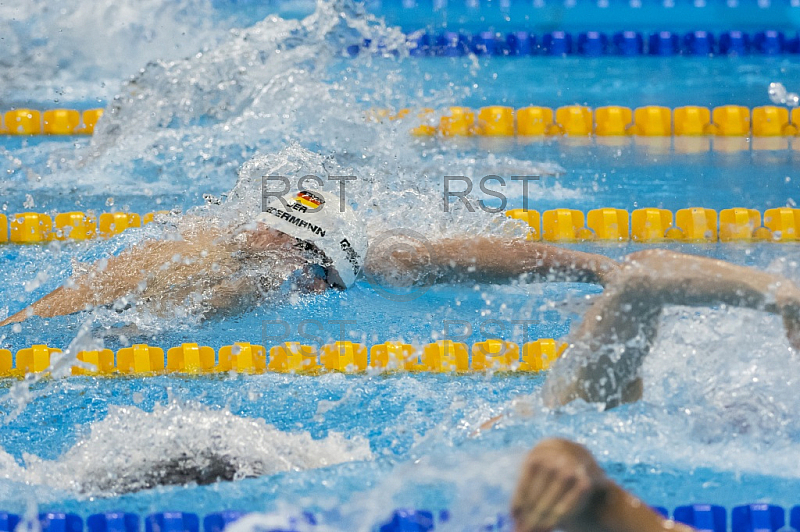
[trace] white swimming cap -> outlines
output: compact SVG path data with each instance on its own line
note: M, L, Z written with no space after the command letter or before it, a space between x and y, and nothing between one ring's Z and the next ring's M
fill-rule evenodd
M316 246L332 263L328 270L328 279L331 283L343 288L352 287L363 264L368 244L364 224L349 205L341 206L339 197L329 192L302 190L300 192L287 194L281 198L276 197L264 206L264 210L256 217L256 221L263 223L271 228Z

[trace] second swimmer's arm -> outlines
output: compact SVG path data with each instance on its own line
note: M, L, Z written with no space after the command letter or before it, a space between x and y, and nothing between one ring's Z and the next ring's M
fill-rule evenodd
M571 441L553 438L542 441L529 453L522 467L522 473L513 498L511 511L515 522L515 530L519 532L546 532L555 528L568 532L693 532L690 527L664 519L641 501L610 480L586 448Z
M570 347L548 375L544 388L545 401L553 407L580 398L588 402L604 403L608 407L638 400L642 394L640 368L656 338L662 308L667 305L704 306L723 305L756 309L782 316L790 344L800 351L800 289L789 280L781 276L713 259L663 250L646 250L629 255L622 268L610 281L603 294L596 298L577 329L569 335Z
M541 280L596 283L603 284L620 267L615 261L604 256L581 252L525 240L494 237L477 237L473 238L444 239L424 245L417 242L400 242L396 245L377 246L376 251L370 250L365 267L367 276L377 275L384 279L397 279L409 285L415 281L442 282L507 282L533 276Z

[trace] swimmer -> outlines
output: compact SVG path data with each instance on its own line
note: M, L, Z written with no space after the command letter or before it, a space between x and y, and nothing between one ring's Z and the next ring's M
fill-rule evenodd
M721 261L662 250L633 252L620 263L606 257L521 239L470 236L445 239L423 244L405 239L403 247L376 245L369 251L364 225L350 206L341 207L338 196L321 191L302 191L272 200L253 222L230 229L194 227L184 231L179 239L143 242L71 278L61 287L1 322L0 326L20 322L32 316L55 317L103 306L121 309L134 305L167 314L178 305L197 304L204 315L240 311L287 288L301 293L315 293L330 289L343 290L353 285L360 272L383 285L406 286L421 282L503 282L543 280L602 284L604 292L594 301L579 327L568 336L569 349L556 363L545 384L545 402L554 407L577 399L604 404L607 408L640 399L643 385L638 372L657 335L660 313L665 305L713 306L718 305L753 308L781 316L791 345L800 351L800 290L786 278Z
M566 532L655 532L659 531L690 532L695 530L687 526L664 518L644 503L623 489L608 478L587 449L571 441L556 438L543 440L528 455L522 467L522 473L512 500L511 510L516 532L549 532L556 529Z

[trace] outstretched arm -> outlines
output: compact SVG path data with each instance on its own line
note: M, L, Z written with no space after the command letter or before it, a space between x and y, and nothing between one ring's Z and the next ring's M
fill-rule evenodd
M68 280L66 284L57 288L21 311L0 322L0 326L24 321L32 316L51 317L65 315L89 309L93 307L111 304L123 297L135 293L138 284L146 279L148 270L136 268L135 257L130 249L117 256L96 262L90 271ZM152 252L152 244L144 244L138 248L138 252L148 254Z
M664 519L642 502L608 479L587 449L575 443L561 439L549 439L541 442L530 452L523 466L522 474L512 501L512 512L517 532L548 532L556 528L565 532L658 532L663 531L692 532L690 527Z
M420 283L473 281L478 282L505 282L527 278L555 281L582 282L604 284L619 267L618 263L604 256L576 251L522 239L491 237L456 238L423 243L413 239L399 237L393 240L384 239L369 249L365 266L365 273L368 279L376 277L385 283L406 286Z
M722 304L761 310L782 316L790 343L800 351L800 289L783 277L717 260L661 250L649 250L630 255L621 269L612 276L604 292L590 308L579 327L569 338L570 348L555 365L545 385L545 399L553 406L581 398L587 401L605 403L607 407L639 399L642 391L639 370L657 335L660 314L665 305L709 306Z
M19 312L0 322L0 326L23 321L32 316L50 317L66 315L100 306L110 305L131 296L142 296L156 299L183 294L210 277L224 275L230 271L230 249L219 242L220 231L213 229L202 229L187 234L185 239L177 240L145 241L115 256L96 262L87 272L69 279L66 283ZM216 267L217 272L212 274L212 265Z

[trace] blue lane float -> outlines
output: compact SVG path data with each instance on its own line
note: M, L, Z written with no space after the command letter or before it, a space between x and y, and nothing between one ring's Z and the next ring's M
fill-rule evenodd
M224 511L206 515L203 521L203 526L204 532L221 532L229 525L237 521L246 514L245 512L235 511Z
M666 518L669 518L669 512L667 508L660 506L653 506L652 509L661 515Z
M719 40L719 53L723 55L744 55L750 50L750 38L749 34L739 31L731 31L722 33Z
M680 51L678 35L672 32L666 31L661 31L650 35L648 50L650 55L665 56L670 56L678 54Z
M550 33L545 34L542 39L542 48L545 55L558 56L570 54L572 53L572 35L569 33L561 31L555 31Z
M391 519L379 527L379 532L428 532L435 529L433 513L427 510L399 509L394 512Z
M10 514L5 512L0 512L0 531L6 532L10 532L14 531L19 523L20 519L18 515L14 514Z
M721 506L700 504L694 504L696 505L680 506L674 510L673 517L675 521L689 525L698 530L712 532L727 532L726 524L727 518L725 508Z
M715 40L713 34L702 30L700 31L695 31L684 35L683 42L683 50L690 55L699 56L706 56L714 53L715 47Z
M86 525L89 532L139 532L140 528L140 520L138 514L119 512L106 512L106 513L90 515L87 519Z
M487 55L489 56L498 55L499 49L499 43L494 32L490 31L484 31L473 36L470 48L473 53L477 55Z
M83 532L83 522L82 518L75 514L58 512L48 512L39 514L39 522L42 532Z
M761 31L753 34L739 31L727 31L718 35L702 30L681 34L669 31L660 31L648 34L634 31L622 31L609 35L595 30L574 34L562 31L554 31L539 35L524 31L501 33L487 30L474 33L447 31L440 33L430 33L424 29L408 34L407 43L410 55L417 57L433 56L442 57L460 57L470 53L480 56L553 56L576 55L595 57L604 55L631 56L649 55L663 57L679 55L705 57L716 55L739 55L756 54L769 56L800 53L800 35L787 36L784 32L772 30ZM384 55L388 49L381 43L375 45L366 39L361 45L354 44L345 49L346 55L357 56L362 50Z
M604 33L593 31L588 32L583 32L579 34L578 39L577 52L581 55L592 57L602 56L606 54L608 50L608 36Z
M537 43L536 36L525 31L510 32L506 37L506 46L507 44L508 55L517 56L526 56L535 53Z
M757 52L766 55L778 55L782 53L786 50L786 42L784 34L782 32L774 31L763 31L755 34L753 41L753 45Z
M199 532L199 519L197 514L182 512L163 512L149 515L145 519L145 532Z
M745 506L740 506L733 508L731 518L732 532L769 531L776 531L783 528L785 523L784 509L778 506L765 504L752 504Z
M613 50L617 55L628 56L637 56L642 54L644 50L644 39L641 33L633 31L624 31L615 33L613 39L615 49Z

